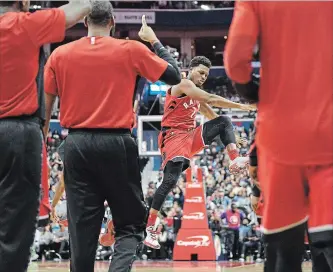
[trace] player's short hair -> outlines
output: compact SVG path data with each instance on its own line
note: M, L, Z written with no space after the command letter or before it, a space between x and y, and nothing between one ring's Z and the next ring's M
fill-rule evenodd
M193 68L198 66L201 65L202 65L208 68L211 68L212 65L210 60L204 56L197 56L193 58L190 63L189 68Z
M107 26L110 22L110 21L113 17L113 8L111 2L107 1L92 1L92 9L91 13L87 16L87 19L88 23L93 25L100 26Z

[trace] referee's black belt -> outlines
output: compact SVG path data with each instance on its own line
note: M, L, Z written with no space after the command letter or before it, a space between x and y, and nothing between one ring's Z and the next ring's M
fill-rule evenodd
M131 134L131 130L130 129L116 128L69 128L69 134L74 133L98 133L115 134Z

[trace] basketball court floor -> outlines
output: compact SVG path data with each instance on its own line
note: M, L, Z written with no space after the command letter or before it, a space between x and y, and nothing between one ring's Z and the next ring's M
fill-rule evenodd
M167 261L163 262L157 261L136 261L133 267L132 272L144 272L142 271L151 272L204 272L208 271L223 272L262 272L263 268L262 264L244 264L237 262L179 262ZM69 262L45 262L43 263L31 263L28 272L69 272ZM108 272L109 263L107 262L96 262L95 268L95 272ZM308 262L303 264L303 272L311 272L311 263Z

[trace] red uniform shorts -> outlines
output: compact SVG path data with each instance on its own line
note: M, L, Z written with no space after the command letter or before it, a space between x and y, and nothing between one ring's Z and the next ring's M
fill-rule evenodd
M41 190L41 198L39 212L39 220L46 220L49 218L49 214L51 210L50 208L49 197L49 188L48 177L48 173L47 154L46 147L44 144L43 148L42 159L42 171Z
M309 217L308 225L310 234L326 231L332 231L331 235L333 238L333 165L311 166L302 166L286 165L275 162L269 157L265 155L265 152L260 151L259 157L259 178L262 190L265 197L265 206L263 214L263 229L265 234L274 234L297 226L305 222Z
M201 151L205 146L205 144L202 135L202 125L192 130L169 129L160 133L158 141L161 154L163 160L162 164L162 168L164 168L168 161L188 161L195 155Z

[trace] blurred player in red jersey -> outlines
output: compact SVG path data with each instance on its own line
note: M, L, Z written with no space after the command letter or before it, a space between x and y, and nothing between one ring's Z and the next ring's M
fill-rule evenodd
M164 113L161 125L162 127L159 137L159 147L162 155L164 174L163 182L157 190L153 200L150 212L146 231L147 236L144 242L147 246L154 248L159 248L160 246L157 240L157 233L155 227L155 223L157 215L163 204L165 198L176 184L181 173L189 167L190 159L213 141L218 135L226 148L231 161L230 166L230 170L237 171L247 165L248 161L248 157L240 157L236 145L235 135L233 131L233 126L229 117L217 115L209 105L222 108L237 108L247 110L255 109L250 105L244 105L232 102L222 97L212 94L206 92L201 89L208 76L211 65L211 62L206 57L198 56L192 59L189 67L190 71L187 79L182 79L181 83L170 88L167 93L164 109ZM199 111L210 120L203 125L196 127L195 117Z
M333 2L256 2L237 2L225 52L225 65L227 73L234 82L239 93L253 102L258 101L257 134L258 157L260 168L258 172L261 188L265 197L265 205L263 219L263 226L267 248L267 271L301 272L301 263L304 250L304 233L309 214L308 222L312 252L314 271L333 271L333 117L333 79L332 75L333 59ZM252 68L250 64L254 45L259 41L261 68L260 91L257 84L251 79Z

